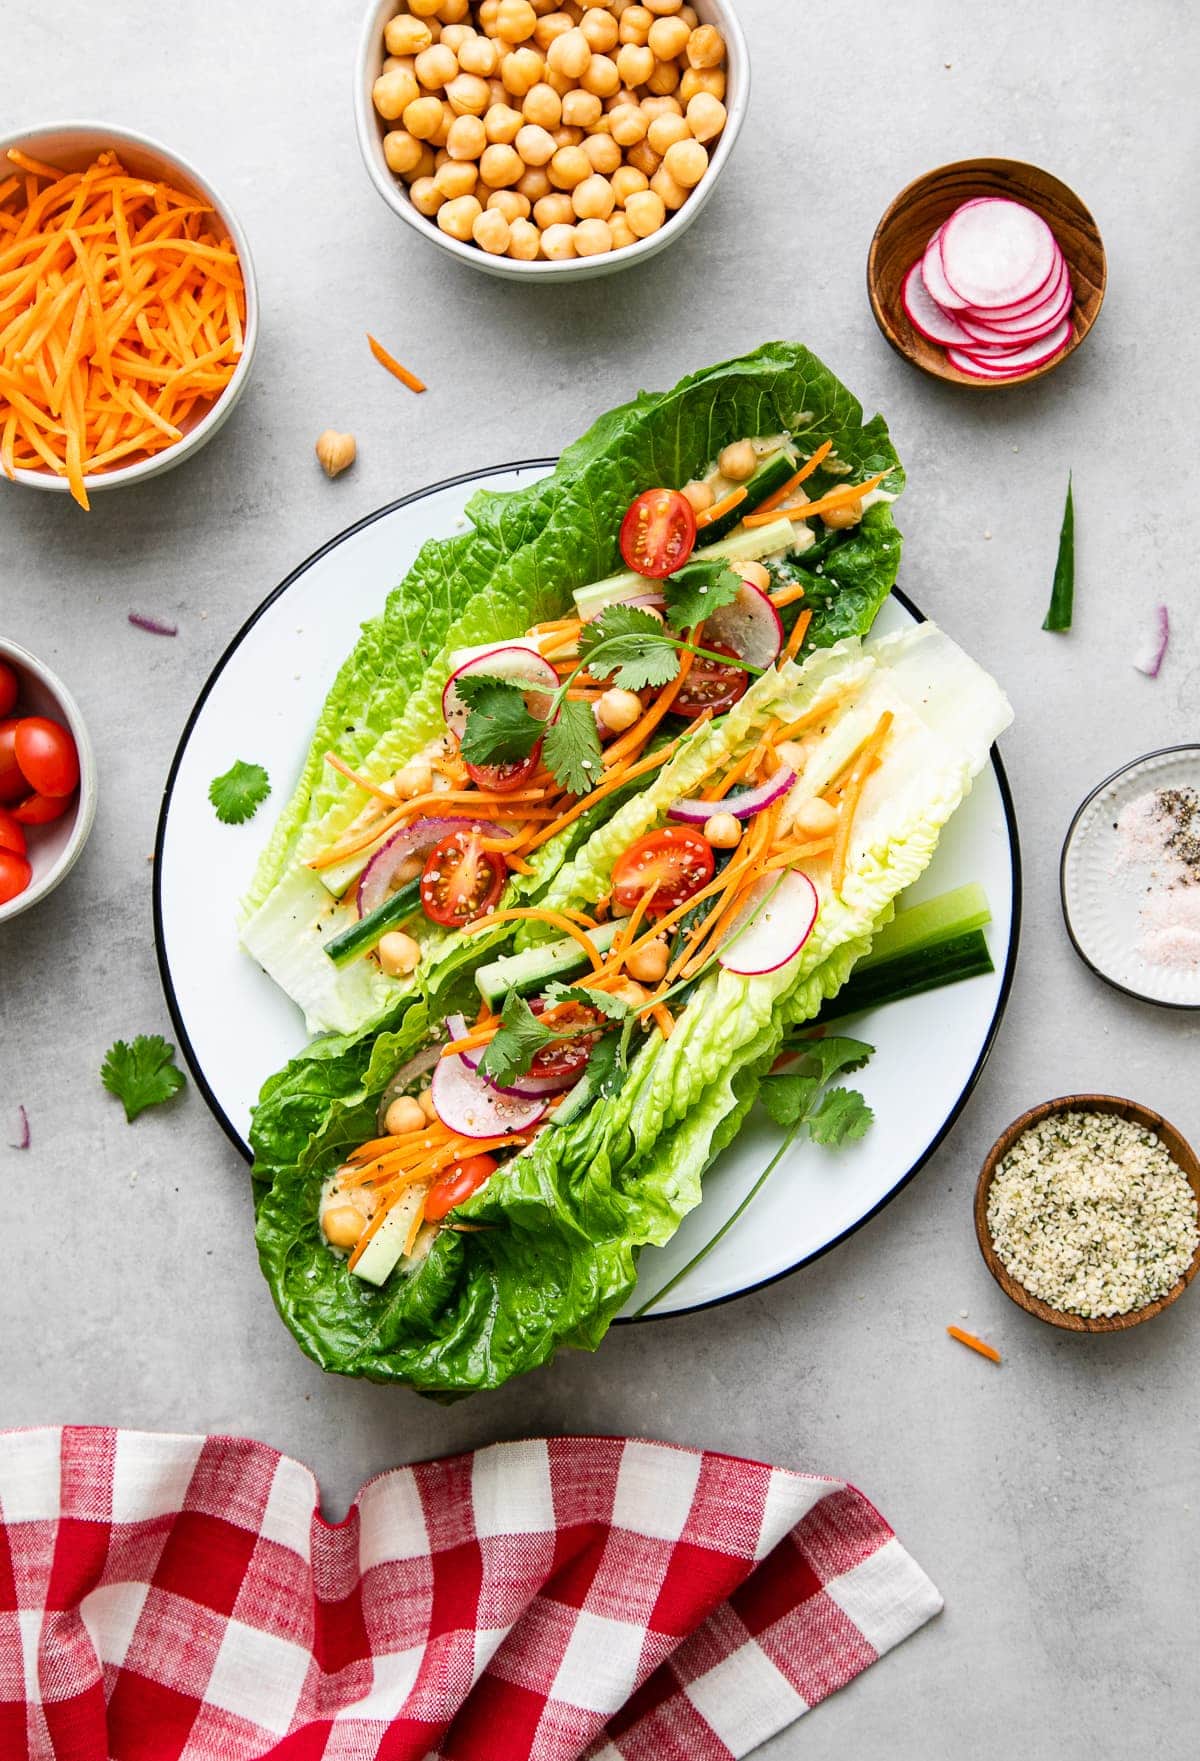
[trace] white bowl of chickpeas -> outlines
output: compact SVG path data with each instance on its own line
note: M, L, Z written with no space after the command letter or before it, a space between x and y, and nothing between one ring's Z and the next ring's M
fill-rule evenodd
M356 86L356 117L360 146L372 180L394 214L460 259L495 276L579 279L609 272L653 256L686 230L709 200L744 120L750 87L744 34L726 0L373 0L362 37Z

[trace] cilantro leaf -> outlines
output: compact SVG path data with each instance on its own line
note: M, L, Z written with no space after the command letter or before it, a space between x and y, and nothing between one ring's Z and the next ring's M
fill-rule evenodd
M785 1128L798 1128L821 1112L812 1106L821 1090L834 1076L861 1068L874 1052L872 1047L851 1037L835 1035L820 1039L799 1039L784 1049L797 1055L796 1067L765 1079L760 1091L762 1104L774 1122Z
M690 629L716 610L735 601L742 586L742 579L723 559L693 559L665 580L663 585L667 603L667 622L671 629L681 633Z
M501 1025L489 1043L477 1066L479 1074L499 1086L509 1086L529 1069L537 1053L556 1036L541 1024L524 998L514 991L509 991L501 1015Z
M814 1143L835 1147L862 1137L873 1122L874 1116L872 1109L866 1104L861 1093L841 1087L825 1090L818 1106L810 1112L807 1121L809 1135Z
M622 1022L629 1013L629 1007L621 998L599 990L592 989L582 984L567 984L559 980L553 980L546 987L544 994L548 1002L556 1004L566 1002L577 1002L597 1010L610 1020Z
M543 760L563 788L576 796L588 795L597 785L602 777L602 750L590 701L564 699L556 717L545 730Z
M174 1063L174 1047L159 1035L137 1035L131 1044L118 1039L107 1052L100 1074L104 1087L122 1101L128 1122L132 1122L146 1108L169 1100L185 1083L185 1077Z
M859 1070L868 1062L874 1052L873 1046L848 1036L831 1035L821 1038L802 1038L785 1044L785 1051L800 1055L802 1062L796 1067L804 1073L819 1072L819 1086L831 1080L834 1076Z
M228 824L238 824L249 820L270 793L270 784L267 772L261 765L237 760L228 771L210 782L208 794L219 821Z
M643 608L617 603L607 607L600 617L585 625L579 643L580 654L593 676L612 679L617 686L634 691L668 683L679 671L680 657L677 644L651 612Z
M461 754L465 762L481 765L499 764L528 757L545 730L543 723L531 714L526 706L523 688L519 683L487 677L467 675L456 680L456 687L469 709L461 743Z
M791 1074L784 1074L766 1080L762 1085L759 1097L765 1110L776 1124L785 1128L797 1127L806 1113L818 1086L814 1079Z
M563 1124L578 1116L580 1108L598 1099L610 1098L618 1093L623 1086L628 1074L627 1060L622 1036L611 1032L597 1042L579 1079L580 1101L578 1108L574 1106L567 1112Z

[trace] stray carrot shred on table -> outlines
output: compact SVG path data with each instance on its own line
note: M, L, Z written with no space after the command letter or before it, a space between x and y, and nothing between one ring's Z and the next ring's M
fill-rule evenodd
M997 1364L1002 1361L1000 1352L988 1343L954 1325L949 1325L946 1332L953 1338L978 1354Z
M401 382L415 393L423 393L426 389L425 383L391 355L375 337L367 332L367 339L374 358Z
M230 381L244 347L245 287L236 251L207 204L162 182L128 174L114 152L102 152L85 171L65 172L10 147L6 159L24 175L0 178L0 467L12 479L17 469L45 470L67 478L72 495L84 510L89 507L85 476L156 454L182 438L184 425L216 401Z

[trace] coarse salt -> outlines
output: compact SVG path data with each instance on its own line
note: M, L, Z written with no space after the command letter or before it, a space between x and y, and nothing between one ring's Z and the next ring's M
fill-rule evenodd
M1127 803L1117 818L1118 850L1114 873L1139 866L1146 874L1146 888L1140 904L1136 951L1149 964L1187 970L1200 969L1200 798L1192 787L1181 787L1148 792Z

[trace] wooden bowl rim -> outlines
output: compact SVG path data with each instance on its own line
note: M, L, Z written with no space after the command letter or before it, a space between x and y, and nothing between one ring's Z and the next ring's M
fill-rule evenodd
M1032 162L985 156L944 163L919 175L902 188L887 207L876 226L868 252L866 276L869 300L876 324L886 341L902 358L928 376L948 384L990 392L1027 384L1046 376L1071 357L1092 330L1103 306L1107 285L1107 257L1102 234L1089 208L1069 185L1055 175ZM880 294L877 264L882 241L902 205L931 181L948 175L967 177L985 170L1011 175L1014 181L1029 188L1032 196L1039 194L1029 183L1029 172L1051 184L1065 205L1074 209L1082 226L1090 232L1100 257L1100 275L1090 311L1075 303L1071 314L1079 313L1079 327L1067 346L1051 360L1006 380L977 379L960 372L945 358L944 365L928 361L907 347L886 313Z
M1141 1307L1118 1316L1086 1317L1059 1310L1033 1295L1008 1272L997 1254L987 1220L988 1196L998 1166L1021 1134L1031 1126L1060 1113L1089 1111L1117 1114L1156 1133L1200 1201L1200 1158L1172 1123L1144 1104L1114 1095L1076 1094L1058 1097L1026 1110L1003 1131L987 1154L978 1178L974 1201L974 1223L981 1254L994 1279L1013 1302L1037 1318L1064 1331L1099 1333L1122 1332L1156 1316L1179 1298L1200 1271L1200 1238L1187 1269L1164 1295Z

